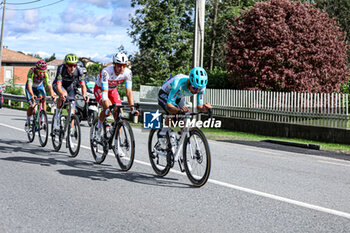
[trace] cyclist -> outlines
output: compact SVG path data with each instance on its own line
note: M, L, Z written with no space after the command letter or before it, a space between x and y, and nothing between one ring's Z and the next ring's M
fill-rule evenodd
M53 83L53 89L60 97L57 102L57 107L59 109L68 96L69 99L75 99L74 87L76 84L76 82L80 82L82 90L82 94L85 102L88 102L88 98L86 94L86 88L84 80L84 74L81 68L77 67L78 57L74 54L67 54L64 60L64 64L60 65L57 69L56 77ZM54 128L59 130L59 121L58 110L54 117ZM75 101L72 101L72 113L75 114Z
M27 101L29 103L29 107L27 110L27 120L25 125L25 129L28 133L31 117L36 104L35 103L35 96L39 97L45 97L46 96L46 92L44 87L44 83L48 87L51 96L54 101L56 97L54 94L50 79L49 74L47 71L47 65L45 61L43 60L39 60L36 65L36 66L31 68L28 72L26 85L25 90ZM44 98L43 101L43 107L46 112L46 99Z
M119 85L125 80L126 95L128 100L129 105L134 105L134 99L132 89L132 73L130 69L125 66L129 63L126 54L119 52L113 56L113 64L106 67L102 70L99 77L97 78L95 87L94 88L94 94L97 101L103 108L99 116L95 138L96 140L100 141L101 139L102 123L105 121L106 117L110 115L109 107L113 102L117 105L122 105L121 100L117 88L118 84ZM131 107L131 113L135 115L139 115L139 112L133 107ZM117 115L114 115L115 120L116 119Z
M195 67L190 71L189 75L179 74L175 76L170 76L163 84L158 94L158 104L162 107L164 111L168 114L184 113L189 111L189 109L186 105L185 100L185 96L192 96L197 93L197 108L198 112L208 112L208 109L210 109L213 107L208 103L203 104L203 99L208 81L208 77L206 71L201 67ZM171 127L163 127L159 133L159 136L164 136ZM169 124L170 118L168 118L167 125Z

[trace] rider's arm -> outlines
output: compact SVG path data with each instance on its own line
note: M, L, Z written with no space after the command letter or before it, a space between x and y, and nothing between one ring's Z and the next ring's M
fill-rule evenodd
M64 95L62 88L62 77L63 65L62 65L58 67L56 77L57 83L56 81L57 85L57 90L58 94L61 99L63 98L63 93Z
M60 76L58 76L57 85L57 89L58 95L62 98L64 94L63 90L62 89L62 77Z
M176 100L178 93L180 90L179 83L177 79L176 79L172 82L171 87L171 89L169 95L168 94L167 106L166 106L168 111L173 114L174 113L178 112L179 108L176 105Z
M32 87L33 82L34 72L31 68L28 72L27 78L28 78L27 88L31 96L34 97L34 95Z
M79 76L79 80L81 87L82 91L82 95L84 99L85 100L86 100L87 94L87 89L85 83L85 75L80 68L78 68L79 70L80 75Z
M132 74L131 71L128 75L128 79L127 77L125 85L126 90L126 94L128 101L129 105L134 105L134 98L132 90ZM130 107L130 110L133 111L134 109L134 107Z
M197 111L200 112L208 112L208 109L211 108L212 108L210 104L206 103L207 104L203 104L203 100L206 88L205 88L201 90L200 91L197 95Z
M53 98L55 94L54 93L50 79L48 72L45 72L45 82L49 90L51 98L52 96Z
M129 105L134 105L134 100L133 93L131 88L126 88L126 94L128 101ZM134 107L130 107L130 110L133 111L134 109Z
M108 94L108 83L109 75L107 71L106 70L102 70L101 74L100 75L101 84L102 94L102 100L104 103L106 107L109 101Z

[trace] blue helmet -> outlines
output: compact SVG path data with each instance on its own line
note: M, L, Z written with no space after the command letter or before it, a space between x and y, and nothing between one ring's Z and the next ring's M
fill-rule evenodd
M193 87L200 89L205 88L208 82L208 77L206 71L201 67L196 67L191 70L189 75L190 83L191 83Z

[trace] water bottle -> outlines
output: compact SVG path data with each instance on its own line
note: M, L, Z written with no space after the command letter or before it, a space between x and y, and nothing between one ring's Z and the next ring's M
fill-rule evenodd
M65 127L65 123L66 119L65 116L60 116L61 126L61 127Z
M111 137L111 125L110 124L106 124L106 134L108 138Z

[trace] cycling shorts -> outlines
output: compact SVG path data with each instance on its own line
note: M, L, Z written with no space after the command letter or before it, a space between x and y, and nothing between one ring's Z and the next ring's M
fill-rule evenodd
M67 92L67 95L68 99L75 99L74 84L74 82L72 83L67 87L62 86L64 85L61 86L62 90ZM57 83L54 83L52 86L55 93L58 95L57 87Z
M166 113L166 114L170 114L169 113L166 107L167 105L168 96L169 94L164 91L161 89L160 88L158 95L158 103ZM184 105L185 107L185 98L177 98L175 102L176 104L175 106L179 107L181 109Z
M113 88L115 89L108 89L108 97L111 102L116 104L117 105L122 105L122 104L117 88ZM97 85L95 85L94 90L94 95L95 97L97 102L102 106L102 88Z
M36 87L32 87L33 93L34 95L38 97L42 96L46 96L46 93L43 83L41 84L40 85ZM26 95L27 102L30 104L32 104L31 101L31 96L28 90L28 84L26 83L25 91Z

